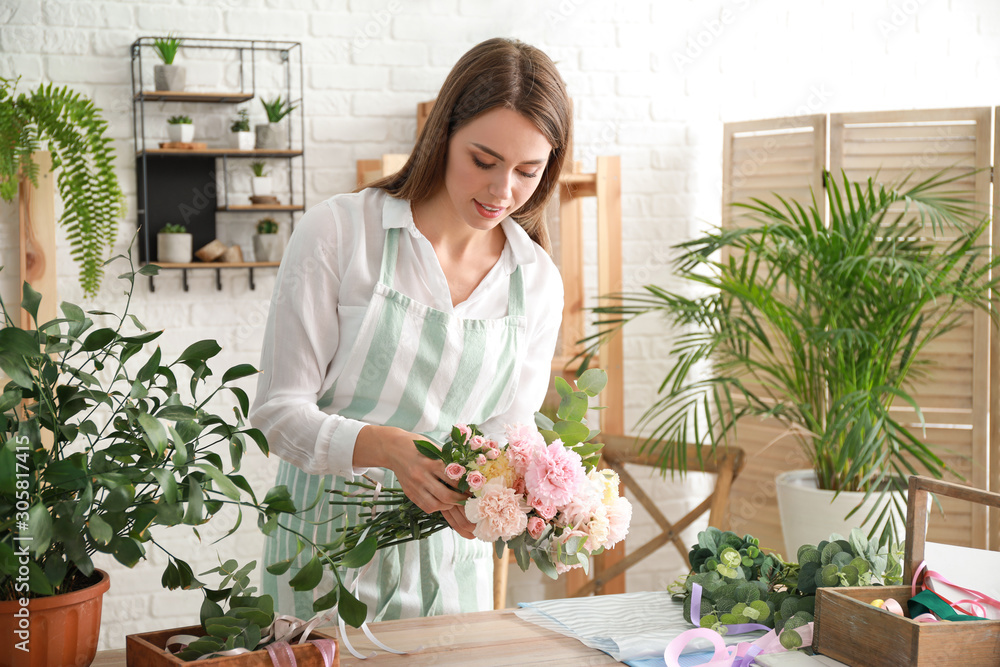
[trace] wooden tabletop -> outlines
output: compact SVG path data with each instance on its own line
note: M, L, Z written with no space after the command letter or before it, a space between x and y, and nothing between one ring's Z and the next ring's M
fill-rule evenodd
M408 655L394 655L377 649L360 630L348 628L348 639L359 653L367 655L377 650L379 654L366 660L357 659L341 646L341 667L438 666L526 667L557 664L584 667L620 664L605 653L585 646L577 640L558 634L518 618L513 608L496 611L382 622L369 626L376 638L393 649L411 651ZM93 663L93 667L125 667L125 650L101 651ZM335 635L334 628L323 628L329 635Z

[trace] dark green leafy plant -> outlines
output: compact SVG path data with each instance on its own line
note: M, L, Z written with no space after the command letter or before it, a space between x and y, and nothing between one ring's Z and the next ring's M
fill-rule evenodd
M167 234L173 234L188 233L186 226L184 224L174 223L167 223L158 233Z
M183 115L179 115L175 116L172 116L166 120L168 124L193 124L192 120L189 116Z
M252 172L255 177L261 177L266 176L265 167L266 169L266 163L262 161L253 161L250 166Z
M265 110L270 123L276 123L280 121L293 110L298 107L292 105L288 102L284 101L281 96L279 96L271 100L260 99Z
M693 623L691 609L693 585L699 584L703 590L699 616L701 626L722 631L726 625L756 623L777 629L786 648L796 648L801 645L801 637L795 629L813 620L816 588L823 587L887 585L900 583L902 574L901 547L879 546L877 540L868 541L859 529L854 529L847 540L836 534L817 545L804 545L798 549L799 564L784 562L778 554L763 554L758 547L758 541L749 534L741 538L734 533L711 527L697 535L699 540L688 555L693 571L683 580L683 588L673 595L684 603L684 618Z
M66 87L57 88L50 84L41 86L31 93L15 95L16 82L0 77L0 197L11 202L17 194L19 181L26 177L36 188L38 184L38 165L32 161L32 154L41 150L50 150L58 189L65 208L59 223L64 226L73 259L80 265L80 281L86 295L95 295L103 277L104 255L116 239L118 219L124 215L124 197L114 170L114 152L111 138L106 136L107 124L92 101Z
M155 51L165 65L172 65L182 40L169 35L164 38L154 38L153 45Z
M237 116L233 121L231 127L231 132L250 132L250 126L249 113L247 109L242 108L237 111Z
M1000 282L1000 257L990 257L988 217L954 187L970 174L949 175L944 171L914 185L885 186L827 179L828 223L823 202L800 203L778 197L778 206L757 200L742 206L749 218L737 229L715 230L681 245L675 273L699 290L696 297L650 285L643 293L611 295L614 304L594 309L603 316L597 333L587 339L589 355L623 326L644 313L659 313L681 332L671 352L672 364L661 384L659 399L645 412L638 427L651 434L643 447L662 457L665 467L687 468L685 444L692 441L716 447L730 441L742 418L774 418L795 438L814 469L820 489L883 494L888 490L905 491L907 478L919 466L939 478L948 467L936 451L889 411L897 401L906 402L923 418L909 390L911 381L926 375L928 364L924 354L928 345L967 321L967 311L989 312ZM901 502L882 500L867 518L890 516L881 533L882 542L898 541L893 524L901 525L906 510ZM704 364L711 368L708 374L691 372Z
M273 218L265 217L258 221L256 228L257 234L274 234L278 233L279 225Z

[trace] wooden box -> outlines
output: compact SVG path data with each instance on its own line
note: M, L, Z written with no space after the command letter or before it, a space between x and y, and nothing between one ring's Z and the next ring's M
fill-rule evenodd
M263 649L241 655L211 658L194 662L187 662L179 659L165 650L166 641L174 635L185 634L199 636L203 634L201 626L191 626L126 636L126 666L131 667L178 667L182 666L215 667L273 667L269 653ZM323 658L318 648L308 643L291 645L298 667L324 667ZM313 630L309 638L322 639L334 639L330 636ZM340 667L339 644L332 667Z
M854 667L941 667L952 666L973 667L1000 666L1000 621L989 620L959 622L919 623L870 605L875 598L895 599L905 611L912 587L907 586L827 588L817 588L813 650ZM909 481L904 577L905 582L912 581L914 572L923 560L926 535L928 492L1000 507L1000 495L924 477L912 476ZM975 581L966 582L975 588Z

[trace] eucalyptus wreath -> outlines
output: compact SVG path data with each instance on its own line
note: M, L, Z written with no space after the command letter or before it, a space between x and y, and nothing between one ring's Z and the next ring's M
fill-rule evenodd
M60 223L65 227L73 258L80 266L80 281L85 293L92 296L96 293L103 277L104 256L115 240L118 220L125 214L124 197L113 167L114 155L110 137L106 136L107 123L91 100L67 87L57 88L50 83L31 92L16 94L17 81L0 77L0 197L11 202L17 195L19 180L27 177L37 188L39 171L31 156L46 144L52 155L52 167L64 208Z

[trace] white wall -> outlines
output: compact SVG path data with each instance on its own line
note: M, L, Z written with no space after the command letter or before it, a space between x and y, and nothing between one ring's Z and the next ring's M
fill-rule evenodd
M454 60L475 43L491 36L514 36L543 48L557 61L576 104L576 153L590 169L596 154L619 154L623 157L624 287L629 290L650 282L676 286L665 260L667 247L689 237L702 223L718 221L720 208L721 126L723 121L826 112L984 105L996 104L995 82L1000 78L1000 5L994 0L713 0L529 0L496 3L479 0L247 0L172 0L136 2L0 0L0 77L22 76L22 92L49 81L92 95L110 122L130 211L122 225L117 251L124 251L135 224L135 177L132 157L128 46L137 36L174 32L188 36L295 40L304 42L308 203L354 188L354 159L407 150L415 131L414 104L432 98ZM257 291L250 291L243 271L225 273L222 292L216 291L211 272L193 272L190 292L181 291L179 274L158 278L155 293L140 284L134 312L151 328L164 328L163 352L176 354L188 343L211 336L224 344L221 364L256 363L272 277L259 270ZM197 619L199 593L167 594L158 586L163 556L153 552L148 563L129 571L110 563L115 579L106 602L102 647L121 646L126 633L187 624ZM626 336L627 422L634 423L653 397L669 342L658 321L635 323ZM15 206L0 204L0 291L9 304L16 299L17 234ZM669 547L632 572L629 589L662 588L682 570ZM674 519L705 484L696 480L688 486L657 482L654 493ZM164 536L164 544L196 560L196 573L215 565L214 549L191 542L186 529ZM260 556L260 540L251 529L224 543L224 555L249 560ZM81 297L65 243L60 243L59 298L76 301ZM559 585L542 587L533 575L514 577L512 600L560 594ZM259 456L245 467L257 485L265 489L273 479L274 462ZM120 288L111 279L91 305L112 309L121 306ZM650 521L637 512L635 534L649 533ZM209 90L214 82L196 80Z

